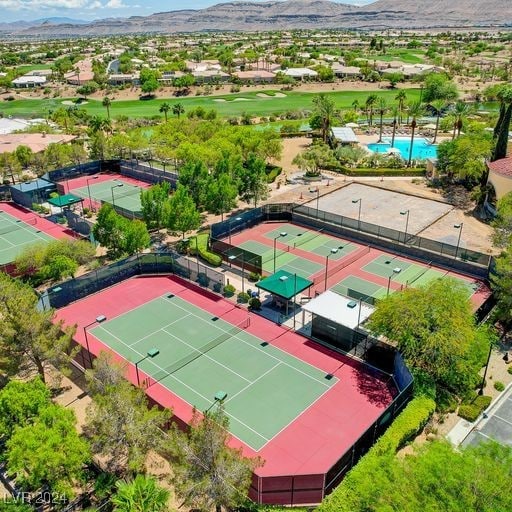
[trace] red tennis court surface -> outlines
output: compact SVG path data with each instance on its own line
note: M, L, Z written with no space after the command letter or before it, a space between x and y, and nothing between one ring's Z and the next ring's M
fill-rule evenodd
M287 330L257 315L251 315L251 323L247 331L274 346L338 379L332 387L257 452L233 437L230 442L232 446L241 448L246 456L261 456L266 464L255 471L249 497L260 503L291 504L317 503L322 500L328 472L366 430L376 421L398 392L390 376L370 371L358 362L316 344L292 331ZM57 313L57 319L63 319L67 325L77 324L76 341L85 347L84 327L103 314L110 320L169 292L234 325L247 318L247 311L226 300L197 288L175 276L160 277L135 277L62 308ZM155 401L165 407L171 407L179 420L189 422L192 416L192 406L158 383L148 388L147 393ZM90 350L94 355L111 350L89 332L88 339ZM135 385L136 377L134 365L130 363L127 376ZM212 396L219 390L211 389ZM123 360L116 353L117 360Z
M474 290L470 299L475 311L487 301L491 295L491 291L484 282L452 271L448 271L433 265L428 265L417 260L411 259L404 255L398 256L379 249L370 247L350 241L352 245L356 246L357 250L336 262L330 261L329 270L346 262L345 266L332 275L328 275L327 284L327 289L333 288L341 281L350 276L354 276L384 288L389 287L390 291L403 289L403 283L368 272L364 267L384 255L397 264L401 261L411 263L418 267L422 267L426 270L430 268L438 271L446 276L455 278ZM245 242L256 242L267 246L272 250L274 241L269 233L277 231L282 228L285 232L290 223L269 222L271 223L263 223L229 236L230 243L234 246L239 246ZM310 277L315 283L311 290L312 297L316 292L321 293L325 291L325 285L324 281L326 258L317 254L297 247L289 250L299 257L322 265L323 269ZM333 239L344 245L350 242L331 234L327 235ZM288 246L276 240L276 248L286 251ZM300 226L304 231L309 229ZM228 237L223 240L228 242Z

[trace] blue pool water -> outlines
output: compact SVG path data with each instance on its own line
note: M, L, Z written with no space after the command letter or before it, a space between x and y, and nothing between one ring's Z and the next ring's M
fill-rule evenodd
M412 158L418 160L437 157L437 145L433 145L423 138L419 137L414 139L412 154ZM396 137L394 143L393 147L400 151L402 158L408 160L410 147L410 137ZM372 143L368 144L368 149L376 153L387 153L391 146L391 138L383 138L383 143Z

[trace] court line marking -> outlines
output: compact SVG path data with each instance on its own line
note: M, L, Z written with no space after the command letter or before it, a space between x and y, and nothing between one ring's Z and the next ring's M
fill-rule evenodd
M255 349L280 362L301 373L311 379L329 388L331 387L323 382L308 374L296 368L290 364L283 360L267 352L262 349L247 342L241 338L238 338L238 334L232 337L238 339L238 340L254 349ZM305 364L310 366L321 373L321 370L307 362L303 361L296 357L286 353L290 356ZM280 348L270 345L275 349L285 354ZM250 333L249 334L255 338L262 341L266 341L264 339L258 338ZM217 327L227 333L229 330L224 329L221 327ZM190 313L200 319L202 319L193 313ZM177 297L181 300L186 301L180 297ZM192 306L198 307L193 304L191 302ZM188 311L183 308L182 307L183 311ZM164 296L164 300L168 300ZM180 308L182 306L176 305ZM224 320L224 322L229 323Z
M152 332L141 338L132 343L130 346L133 346L155 334L161 331L166 332L165 329L178 322L190 316L190 314L188 314L177 319Z
M249 384L230 397L225 403L227 403L245 391L254 384L269 373L282 364L280 361L273 366L265 372L257 377L254 381L250 382L248 379Z
M27 224L23 219L19 219L11 215L7 212L3 212L8 216L1 219L8 223L9 228L12 224L18 228L4 234L7 235L12 232L21 231L29 233L33 239L16 244L13 243L1 234L0 235L0 240L8 243L12 246L0 250L0 252L20 247L27 244L34 243L38 241L43 241L48 242L57 239L41 230L43 234L50 238L47 238L36 231L35 225Z
M320 400L327 393L331 390L331 386L322 393L312 402L284 426L269 439L266 444L259 449L263 449L266 445L292 424L299 419L298 418L304 414Z
M172 373L170 373L160 380L157 380L150 375L147 376L158 384L168 377L172 378L206 401L211 402L212 401L201 394L201 393L181 380ZM268 439L235 416L225 411L226 414L245 427L250 430L263 439L268 442ZM140 356L143 355L137 350L133 349L117 336L106 329L100 324L100 327L123 345ZM166 370L152 360L148 360L152 365L157 367L157 368L167 374ZM176 395L191 406L194 407L194 405L187 401L180 394ZM176 393L173 390L162 384L165 387L172 393ZM118 354L124 359L127 359L122 354ZM242 439L240 439L243 443L248 444ZM136 364L132 361L129 361L133 364Z
M202 351L194 347L185 341L169 332L164 329L165 333L174 338L183 344L191 348L195 352L197 352L201 355L197 358L204 356L216 364L224 368L240 378L247 382L251 382L251 381L234 370L212 357L207 353ZM231 338L229 338L224 341L226 341Z

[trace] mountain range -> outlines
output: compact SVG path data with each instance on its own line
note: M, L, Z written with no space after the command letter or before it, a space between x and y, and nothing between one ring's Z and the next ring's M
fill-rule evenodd
M97 36L118 34L194 32L199 31L265 31L274 30L335 28L366 29L403 29L469 27L503 27L512 26L512 0L380 0L366 5L358 6L323 0L295 0L275 1L264 2L239 1L219 4L197 10L190 9L157 13L147 16L135 16L127 18L108 18L87 22L57 18L28 22L0 23L0 33L5 35L53 37L78 36Z

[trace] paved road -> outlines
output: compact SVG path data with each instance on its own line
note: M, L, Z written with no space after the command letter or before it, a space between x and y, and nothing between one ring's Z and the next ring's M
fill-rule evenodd
M475 427L462 443L463 446L473 445L493 439L504 445L512 446L512 383L507 388L499 398L485 413L484 417L477 423Z

